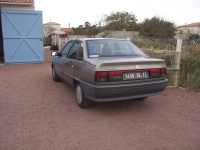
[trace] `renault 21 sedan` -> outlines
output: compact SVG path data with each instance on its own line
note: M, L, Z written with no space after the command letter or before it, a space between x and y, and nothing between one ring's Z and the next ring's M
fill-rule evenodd
M72 85L76 90L76 98L78 105L82 108L86 108L90 106L90 101L94 101L99 102L123 100L132 99L136 99L143 100L152 95L162 94L166 87L168 83L168 79L166 79L166 65L164 61L165 60L153 58L148 56L137 47L131 42L127 40L122 39L102 38L85 38L79 39L71 40L66 44L60 52L52 52L52 61L51 65L52 69L52 76L53 80L57 82L62 80Z

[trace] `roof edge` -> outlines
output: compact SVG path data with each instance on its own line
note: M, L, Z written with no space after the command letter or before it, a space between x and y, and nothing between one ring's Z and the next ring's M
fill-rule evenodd
M200 26L200 22L194 22L196 23L187 24L179 26L176 28L189 27L196 27Z
M33 5L33 2L29 3L17 3L5 2L0 2L0 4L11 5Z

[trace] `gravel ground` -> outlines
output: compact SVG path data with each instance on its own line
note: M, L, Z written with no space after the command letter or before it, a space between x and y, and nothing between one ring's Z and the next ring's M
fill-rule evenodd
M165 90L164 94L150 97L144 101L131 100L114 102L96 103L93 102L91 108L87 109L82 109L78 107L75 98L75 90L70 86L62 82L57 83L52 81L50 63L50 50L45 50L45 64L26 64L20 65L0 66L0 150L29 150L27 149L39 150L128 150L200 150L200 94L192 91L185 91L178 88L169 88Z

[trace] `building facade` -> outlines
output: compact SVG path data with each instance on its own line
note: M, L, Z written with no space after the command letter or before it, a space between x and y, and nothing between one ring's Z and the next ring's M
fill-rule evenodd
M177 33L181 36L182 36L183 39L186 38L192 34L196 34L200 35L200 22L196 22L196 23L187 24L180 26L177 27L178 31Z

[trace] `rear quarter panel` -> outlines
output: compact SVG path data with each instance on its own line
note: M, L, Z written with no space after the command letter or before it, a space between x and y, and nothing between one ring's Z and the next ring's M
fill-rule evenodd
M75 77L79 79L90 83L94 83L95 78L94 73L95 75L95 65L90 64L86 62L81 61L77 61L75 67L75 73L74 71Z

